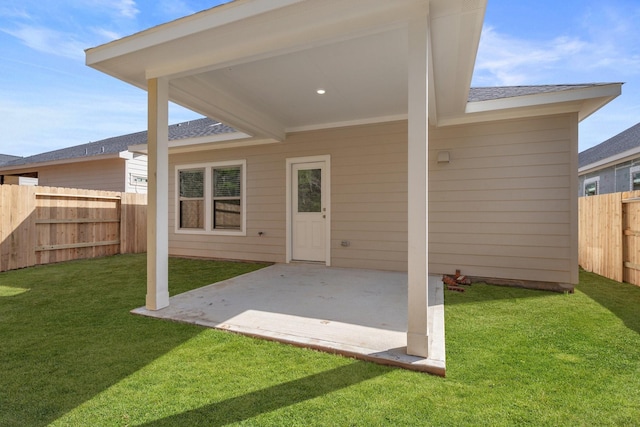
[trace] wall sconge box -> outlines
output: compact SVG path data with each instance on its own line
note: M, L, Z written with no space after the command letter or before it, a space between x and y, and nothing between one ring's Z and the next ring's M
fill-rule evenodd
M450 155L448 151L442 151L437 153L437 163L449 163L450 161Z

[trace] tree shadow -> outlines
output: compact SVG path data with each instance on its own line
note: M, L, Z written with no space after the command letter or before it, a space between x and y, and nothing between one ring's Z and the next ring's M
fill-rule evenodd
M289 406L333 392L385 374L389 369L361 361L357 361L347 365L270 387L218 402L196 409L144 424L142 426L172 426L205 425L213 427L244 421L268 412Z
M640 316L638 316L638 307L640 307L640 287L631 284L618 282L606 278L590 272L580 271L580 284L575 288L584 293L590 298L617 316L627 327L640 334Z

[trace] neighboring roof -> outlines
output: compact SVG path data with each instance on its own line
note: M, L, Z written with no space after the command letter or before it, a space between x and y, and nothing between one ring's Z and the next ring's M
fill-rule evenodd
M624 153L640 148L640 122L624 131L603 142L580 153L579 154L578 164L579 168L605 161L610 158L615 157Z
M22 158L14 156L12 160L2 164L0 157L0 167L10 167L65 160L117 154L128 150L129 146L147 143L147 131L119 136L53 151ZM236 133L235 129L208 118L203 118L169 126L169 140L177 140L230 133Z
M476 102L485 101L523 96L537 95L541 94L559 92L578 89L582 89L608 85L612 83L590 83L588 84L566 84L544 85L513 86L493 87L471 87L468 102Z
M14 160L20 159L22 157L17 156L2 154L0 154L0 165L1 165Z

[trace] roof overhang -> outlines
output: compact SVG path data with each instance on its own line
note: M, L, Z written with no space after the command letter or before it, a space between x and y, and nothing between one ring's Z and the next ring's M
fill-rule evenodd
M457 117L450 117L442 121L440 125L453 125L478 122L539 116L568 113L577 113L579 122L585 119L621 94L622 83L609 83L605 84L582 85L577 88L524 95L473 102L468 102L465 114Z
M80 163L118 159L129 160L133 158L133 152L127 150L116 153L110 153L87 156L67 158L63 159L29 163L14 165L0 165L0 174L7 172L13 172L27 170L32 170L43 167Z
M589 164L583 166L578 169L578 174L582 175L599 170L635 159L637 159L640 155L640 146L614 155L593 163Z
M240 132L235 132L231 133L226 133L194 138L189 138L169 140L168 147L171 154L177 153L197 151L205 149L219 149L243 146L248 146L259 145L267 143L272 143L273 141L269 139L264 139L252 138L245 134ZM148 155L148 144L136 144L128 147L128 150L133 153Z
M194 111L220 121L258 139L283 140L287 132L345 124L395 120L407 117L408 91L408 26L415 19L430 24L429 116L433 125L464 115L486 6L486 0L237 0L86 51L86 64L146 91L148 78L168 79L170 100ZM320 87L327 92L323 95L315 93Z

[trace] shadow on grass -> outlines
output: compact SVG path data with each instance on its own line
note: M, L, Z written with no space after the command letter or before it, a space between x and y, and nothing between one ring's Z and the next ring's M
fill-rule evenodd
M445 298L445 304L450 305L454 304L477 303L505 300L511 300L527 298L540 298L556 296L561 294L554 292L542 290L536 290L505 286L491 285L484 283L474 283L473 285L467 286L463 286L464 292L460 292L444 290Z
M144 302L146 275L146 255L120 256L35 267L0 274L0 286L29 289L29 292L0 299L0 359L3 365L0 377L0 426L44 426L135 372L201 332L202 328L169 322L161 322L130 315L129 310ZM192 287L227 278L229 271L198 271L205 283L199 284L199 279L193 279ZM181 283L179 287L188 287Z
M640 317L638 314L638 307L640 307L640 288L631 284L617 282L598 275L598 274L580 271L580 284L575 288L584 293L593 300L616 315L629 328L640 334Z
M182 426L203 425L215 427L243 421L282 408L331 393L337 390L345 388L387 373L387 369L365 362L359 361L347 365L256 391L152 422L142 425L147 426Z

